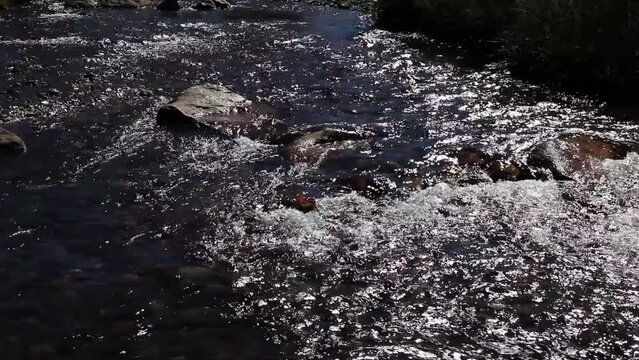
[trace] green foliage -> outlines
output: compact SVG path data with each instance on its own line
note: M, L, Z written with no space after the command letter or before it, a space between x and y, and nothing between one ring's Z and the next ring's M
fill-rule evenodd
M0 9L8 9L10 4L9 0L0 0Z

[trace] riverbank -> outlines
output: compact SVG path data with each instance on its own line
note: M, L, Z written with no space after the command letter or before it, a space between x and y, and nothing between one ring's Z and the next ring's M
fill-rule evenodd
M636 85L639 81L639 55L639 38L632 35L639 32L639 6L625 1L604 1L582 0L568 3L558 2L495 0L482 2L463 0L448 1L440 0L380 0L375 11L378 27L394 31L411 31L420 32L438 39L467 47L492 59L505 60L514 75L538 82L544 82L572 90L580 90L624 102L632 101L639 95Z

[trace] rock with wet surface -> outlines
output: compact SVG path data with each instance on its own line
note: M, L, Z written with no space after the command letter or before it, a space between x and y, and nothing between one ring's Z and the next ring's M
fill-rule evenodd
M489 154L481 150L473 148L463 148L455 154L459 168L458 169L450 168L447 175L450 180L453 174L452 178L458 178L463 184L469 184L485 182L490 178L493 182L504 181L517 181L534 178L529 169L524 165L512 160L496 154Z
M489 161L490 157L489 155L478 149L472 148L463 148L456 153L457 162L461 166L483 166Z
M289 160L294 163L320 163L329 153L356 147L356 142L361 141L369 137L369 134L353 131L330 128L324 128L319 130L313 131L297 137L286 145L286 155Z
M193 9L198 10L208 10L221 9L223 10L232 8L232 4L230 2L223 0L205 0L197 3L193 6Z
M629 152L637 151L639 146L620 142L595 136L585 135L565 135L558 138L541 143L533 149L528 158L528 166L548 169L556 180L573 180L580 177L596 176L598 172L597 168L603 160L620 160L626 158Z
M162 107L157 114L158 123L172 128L193 129L209 129L222 136L231 137L245 136L252 139L267 139L278 134L284 130L284 126L278 121L256 111L252 106L252 102L222 86L206 84L191 87L170 103Z
M0 128L0 155L7 154L18 154L26 152L27 148L25 143L20 137L13 133L7 130Z
M535 177L530 170L524 165L517 162L501 159L495 159L486 165L486 171L493 181L517 181L530 179L534 179Z
M308 196L304 195L298 195L294 200L293 204L292 204L294 208L304 213L307 213L312 211L316 209L317 207L316 200Z

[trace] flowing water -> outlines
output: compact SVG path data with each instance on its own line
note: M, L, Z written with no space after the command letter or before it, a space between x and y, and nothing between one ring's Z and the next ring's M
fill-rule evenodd
M138 10L68 10L52 2L0 14L0 120L29 144L28 154L0 159L0 348L3 359L626 359L639 358L639 155L603 163L599 178L575 182L539 181L502 182L459 187L442 183L418 190L397 189L393 194L372 200L335 188L340 177L377 172L380 164L392 162L421 169L427 179L459 147L473 146L523 159L534 144L565 132L595 133L626 140L639 140L634 109L613 109L585 96L561 93L514 79L498 65L466 67L430 40L373 29L370 19L357 12L266 0L246 0L230 11L162 13L151 8ZM351 151L325 166L289 164L279 147L242 138L222 139L199 133L174 133L155 124L157 108L193 84L220 83L251 99L270 104L278 118L297 130L320 125L343 127L374 126L381 134L372 148ZM307 214L280 206L280 195L290 187L319 197L318 210Z

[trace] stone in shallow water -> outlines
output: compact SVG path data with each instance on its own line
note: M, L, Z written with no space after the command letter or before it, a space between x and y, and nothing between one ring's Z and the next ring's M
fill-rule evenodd
M524 165L509 161L505 160L492 160L487 166L486 170L488 174L495 182L500 181L516 181L529 179L533 179L534 177L530 171Z
M480 150L473 148L463 148L456 153L456 157L460 166L471 166L473 165L482 166L486 164L490 157L489 155Z
M293 203L293 206L298 210L304 213L307 213L312 211L316 209L317 205L316 200L308 196L302 195L297 195Z
M320 130L315 131L299 136L294 140L290 141L286 148L287 158L294 163L320 163L330 152L337 152L357 148L358 142L367 138L369 135L353 131L329 128L325 128Z
M4 129L0 128L0 154L17 154L26 152L27 148L25 143L20 137L15 134Z
M557 180L572 180L577 177L592 176L596 175L598 164L604 160L620 160L625 158L629 152L636 151L639 147L635 144L628 144L596 136L582 135L565 135L558 138L541 143L533 149L528 158L528 165L549 170Z
M258 112L252 106L252 102L222 86L206 84L191 87L185 91L176 99L159 110L157 117L158 123L172 128L195 129L201 128L213 130L220 135L230 137L244 136L253 139L268 139L284 131L284 125L278 121Z
M205 0L197 3L193 6L193 9L200 10L204 10L225 9L230 9L233 5L227 1L223 0Z

